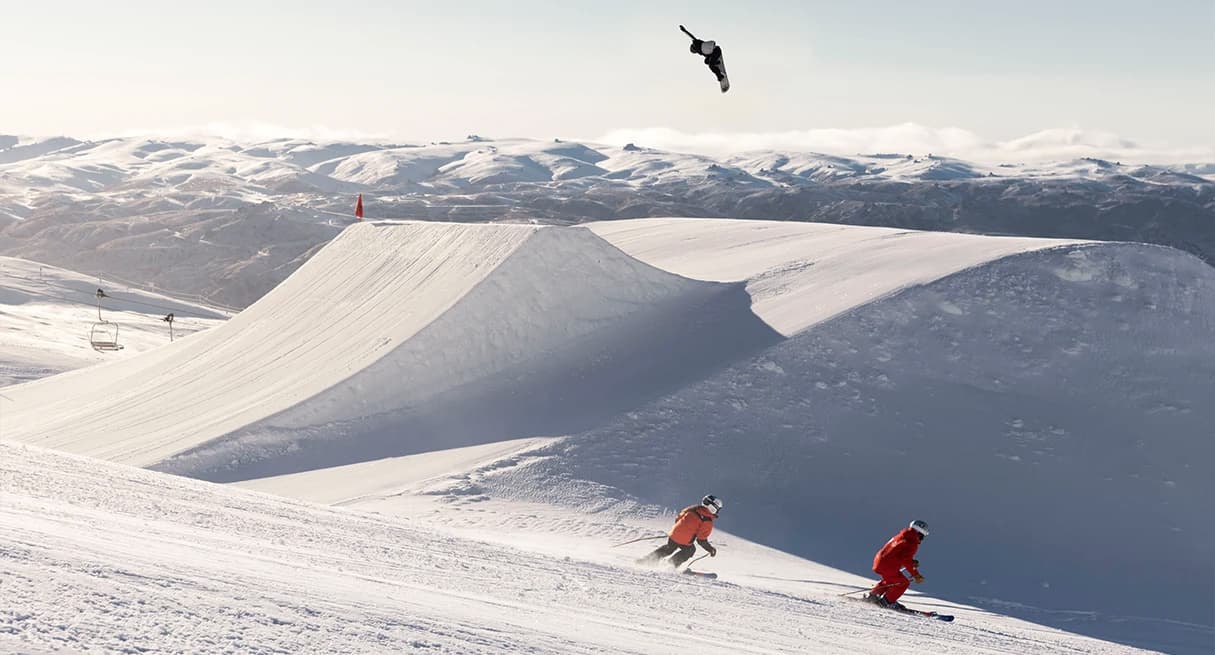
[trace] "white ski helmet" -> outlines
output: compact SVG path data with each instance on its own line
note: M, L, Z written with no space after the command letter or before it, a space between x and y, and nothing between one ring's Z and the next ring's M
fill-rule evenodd
M928 527L926 522L922 520L912 520L908 527L919 533L923 536L927 536L929 533Z
M715 41L712 40L702 41L701 48L701 53L706 56L711 55L716 47Z
M716 516L719 512L723 505L723 504L718 498L713 495L706 495L702 500L701 504L710 510Z

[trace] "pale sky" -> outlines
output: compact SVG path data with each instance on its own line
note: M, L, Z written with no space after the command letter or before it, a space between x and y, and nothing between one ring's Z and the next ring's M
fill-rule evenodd
M213 126L268 125L335 136L375 135L405 139L457 138L467 135L590 138L620 129L663 127L691 134L873 128L909 123L936 128L958 127L991 139L1011 139L1049 128L1095 130L1142 142L1175 146L1215 146L1215 0L1025 0L993 2L978 0L761 1L509 0L390 1L379 0L167 2L163 0L1 0L0 13L0 133L89 137ZM733 89L723 96L702 61L688 52L679 24L722 45Z

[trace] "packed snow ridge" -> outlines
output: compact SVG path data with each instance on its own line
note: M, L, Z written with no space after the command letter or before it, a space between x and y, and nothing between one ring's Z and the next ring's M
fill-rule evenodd
M1192 255L1156 246L969 235L770 221L647 219L564 227L372 221L349 227L271 293L219 327L126 359L3 389L3 438L303 499L351 507L559 556L595 551L622 565L632 559L604 548L603 535L663 529L664 513L710 491L730 500L721 526L739 546L713 562L728 582L752 586L780 571L781 593L811 593L790 566L821 566L866 576L873 550L912 515L937 526L920 559L938 596L1127 644L1178 652L1203 652L1214 634L1215 588L1195 588L1194 579L1213 580L1205 504L1215 491L1209 426L1215 423L1215 270ZM763 546L818 562L779 565Z
M485 139L417 144L334 142L282 139L247 144L221 139L168 140L133 137L100 141L0 138L0 253L105 276L113 275L244 307L263 295L349 223L356 193L364 193L369 217L564 224L611 219L662 216L757 217L960 232L1150 242L1177 247L1215 263L1215 162L1160 166L1086 158L1052 163L979 163L926 153L869 153L844 156L799 152L762 151L718 158L658 150L639 143L619 146L558 140Z

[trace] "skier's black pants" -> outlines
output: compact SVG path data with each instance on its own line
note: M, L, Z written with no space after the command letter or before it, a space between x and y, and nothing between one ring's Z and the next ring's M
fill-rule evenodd
M675 553L673 557L669 560L673 566L678 567L690 558L695 552L695 544L682 545L669 538L666 544L656 549L647 556L647 559L657 561L670 556Z

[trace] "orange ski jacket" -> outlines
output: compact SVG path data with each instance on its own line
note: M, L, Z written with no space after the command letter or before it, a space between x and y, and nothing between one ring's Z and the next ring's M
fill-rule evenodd
M694 505L683 509L677 517L675 524L668 536L671 540L681 545L691 545L694 541L707 541L713 529L713 522L716 517L705 507L699 505Z

